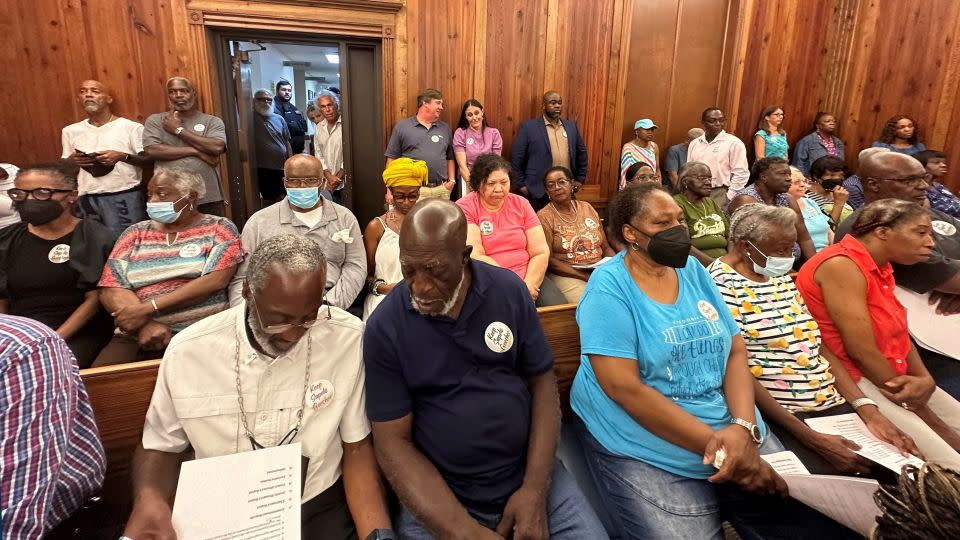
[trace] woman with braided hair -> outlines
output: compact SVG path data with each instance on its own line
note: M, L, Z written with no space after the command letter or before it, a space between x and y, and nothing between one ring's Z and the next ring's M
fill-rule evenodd
M913 439L920 451L929 459L953 468L960 468L960 403L938 387L922 361L910 339L905 311L894 295L895 283L891 263L910 265L928 260L934 247L929 213L917 203L895 199L882 199L871 203L860 211L849 233L841 241L822 250L802 267L797 277L797 286L820 329L822 342L835 358L830 360L833 371L845 369L864 395L878 407L880 413Z
M899 477L896 485L884 485L874 494L874 500L883 513L877 520L877 525L872 534L872 540L924 540L936 538L960 538L960 474L932 463L926 463L920 468L908 465Z

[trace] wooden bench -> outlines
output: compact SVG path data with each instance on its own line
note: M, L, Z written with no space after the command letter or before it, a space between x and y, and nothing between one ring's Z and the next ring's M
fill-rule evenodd
M81 375L92 403L101 439L105 448L108 466L102 498L116 509L119 519L125 519L130 509L130 467L134 449L140 444L145 417L155 386L160 360L151 360L82 370ZM575 318L576 305L568 304L537 309L541 322L555 357L555 369L564 417L569 419L569 391L580 361L579 333Z

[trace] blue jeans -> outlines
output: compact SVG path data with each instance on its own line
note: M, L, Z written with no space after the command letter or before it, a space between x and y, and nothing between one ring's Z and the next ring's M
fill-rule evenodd
M129 226L147 219L143 194L139 187L115 193L89 194L80 197L80 208L84 218L92 218L99 221L110 230L114 238L118 238Z
M555 461L551 478L551 483L547 498L547 513L550 538L556 540L600 540L609 539L605 529L576 484L573 478L559 461ZM395 530L400 540L434 540L434 536L428 531L406 507L402 507L399 515L394 522ZM479 513L468 509L469 513L481 524L487 528L494 529L501 519L502 514L489 514Z
M713 484L705 480L683 477L638 460L610 453L590 433L578 417L575 422L586 453L588 465L607 501L608 510L620 518L622 537L629 539L698 539L723 540L721 522L727 519L745 540L830 538L860 538L852 532L799 502L774 496L762 496L750 494L731 484ZM771 434L759 449L762 454L783 451L781 443Z

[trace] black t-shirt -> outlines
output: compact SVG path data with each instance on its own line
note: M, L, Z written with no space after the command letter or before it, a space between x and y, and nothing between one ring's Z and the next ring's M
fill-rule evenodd
M932 222L933 235L936 245L928 261L909 266L893 263L894 275L897 284L920 294L927 293L948 281L960 271L960 220L937 210L930 208L929 211ZM856 211L839 225L836 232L835 242L839 242L850 230L854 222L863 208Z
M458 320L422 316L411 308L410 291L403 281L383 301L367 322L363 350L366 372L366 407L370 420L381 423L413 414L413 440L419 450L434 464L458 499L469 509L484 513L500 513L509 497L522 484L530 432L531 398L526 379L552 369L553 357L526 285L511 271L474 261L470 262L473 278Z
M10 314L32 318L56 329L83 303L86 290L78 287L78 272L69 265L70 245L75 230L56 240L46 240L28 232L12 243L11 253L15 255L15 263L6 267L7 286L5 291L0 291L0 296L8 297Z

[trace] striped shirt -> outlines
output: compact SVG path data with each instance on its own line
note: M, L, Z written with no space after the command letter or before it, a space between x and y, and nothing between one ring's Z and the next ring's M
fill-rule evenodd
M82 383L76 363L66 343L49 328L30 319L0 314L0 460L0 519L3 539L38 539L77 510L85 500L101 487L105 471L105 459L89 398Z
M734 318L740 327L747 348L750 370L763 387L785 408L790 411L813 410L826 410L845 401L833 385L834 379L827 360L820 356L820 331L790 277L769 278L765 283L752 281L741 275L729 265L718 259L710 265L709 270Z
M99 286L131 289L142 302L167 294L195 279L213 272L237 266L245 257L236 226L226 218L206 215L190 228L179 232L172 243L168 243L167 233L156 228L152 220L143 221L128 228L117 241L104 269ZM173 332L181 331L192 323L229 307L227 293L225 288L196 304L162 312L153 320L169 326Z

